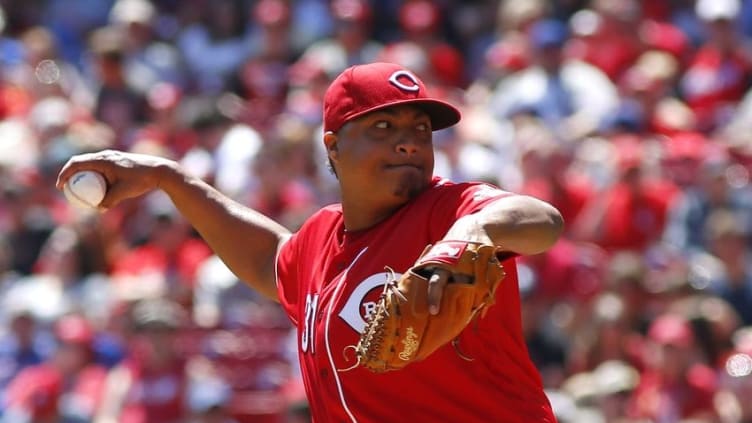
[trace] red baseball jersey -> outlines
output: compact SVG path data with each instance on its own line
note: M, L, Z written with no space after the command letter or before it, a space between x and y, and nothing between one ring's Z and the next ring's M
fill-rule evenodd
M376 374L360 366L349 370L356 361L353 350L386 280L386 265L401 274L414 264L426 245L440 240L458 217L476 212L490 202L512 194L486 184L474 183L457 184L435 178L432 187L404 206L388 219L364 231L345 232L341 207L336 205L326 207L311 217L281 249L277 258L277 282L281 303L297 327L299 354L303 378L313 417L315 422L404 422L427 421L469 422L555 422L549 402L543 391L539 373L530 360L522 332L519 294L514 258L504 262L507 275L497 290L497 300L484 317L468 327L460 336L459 344L463 354L472 357L473 361L464 360L451 345L446 345L424 360L410 365L402 370Z

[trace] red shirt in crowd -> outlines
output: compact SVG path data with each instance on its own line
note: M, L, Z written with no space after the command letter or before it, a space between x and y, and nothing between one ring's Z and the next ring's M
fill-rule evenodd
M28 414L32 421L38 422L51 421L58 421L66 411L82 418L93 418L100 404L107 372L104 367L92 364L85 367L77 373L73 380L67 380L61 371L51 364L46 363L25 368L11 382L6 393L6 402L4 406L6 410L15 410ZM65 396L66 410L61 408L63 395Z
M554 183L546 178L537 178L527 181L521 189L522 193L532 196L547 202L557 208L561 214L565 223L574 222L587 203L590 201L594 193L593 187L585 178L575 177L566 177Z
M126 360L123 364L131 379L131 386L126 397L119 420L120 423L148 423L152 422L173 423L182 422L185 415L187 382L184 361L177 359L173 360L171 365L157 369L150 368L144 362L144 358L134 357Z
M618 183L607 192L606 208L601 227L598 234L597 244L609 250L643 250L660 237L665 226L669 206L676 193L676 189L673 185L663 182L657 181L653 183L645 183L639 190L635 191L625 183Z
M711 416L715 414L713 400L716 390L716 378L714 370L704 365L695 365L688 370L684 380L672 382L667 381L658 371L648 371L641 374L640 383L633 394L631 416L639 418L648 418L652 421L677 421L694 417Z
M752 63L748 55L739 51L724 53L712 45L705 45L698 50L684 74L681 83L682 92L687 103L695 113L701 128L711 128L724 120L723 114L730 115L732 106L736 106L747 91L752 73Z

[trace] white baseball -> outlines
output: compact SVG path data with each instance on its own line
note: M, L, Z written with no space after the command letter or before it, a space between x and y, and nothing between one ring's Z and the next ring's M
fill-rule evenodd
M82 171L76 173L70 177L64 186L63 192L68 201L75 206L82 208L96 208L101 202L106 194L107 186L106 180L100 173L92 171Z

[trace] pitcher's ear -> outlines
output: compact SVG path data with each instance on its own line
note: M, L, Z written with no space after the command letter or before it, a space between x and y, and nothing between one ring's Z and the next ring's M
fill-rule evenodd
M335 153L336 155L337 149L337 144L338 136L333 132L329 131L324 134L324 143L328 154Z

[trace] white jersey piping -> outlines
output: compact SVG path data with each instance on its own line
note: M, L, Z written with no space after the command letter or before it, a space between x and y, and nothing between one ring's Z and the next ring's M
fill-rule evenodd
M326 316L325 335L325 340L327 353L332 374L336 383L341 403L343 408L350 418L351 422L356 423L358 422L350 410L345 399L338 373L339 373L335 365L332 354L329 342L329 334L330 320L333 313L333 307L340 292L344 285L344 281L346 278L349 271L368 248L369 247L364 247L357 255L345 271L339 281L329 305Z

